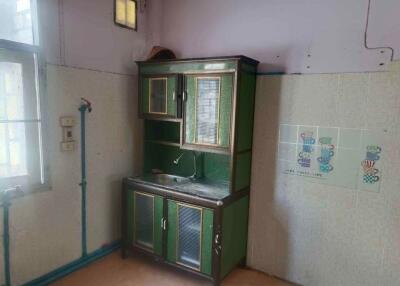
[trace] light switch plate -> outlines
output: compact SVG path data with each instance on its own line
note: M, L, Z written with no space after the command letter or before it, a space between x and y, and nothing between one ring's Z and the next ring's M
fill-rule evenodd
M63 116L61 117L60 118L60 125L63 127L70 127L75 126L76 122L75 118L71 116Z
M72 141L68 142L61 142L61 151L73 151L75 148L75 141Z

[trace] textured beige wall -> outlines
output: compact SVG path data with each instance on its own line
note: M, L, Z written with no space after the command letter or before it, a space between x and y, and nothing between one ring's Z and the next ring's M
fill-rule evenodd
M142 123L137 119L136 77L126 76L48 65L47 79L48 87L49 149L51 170L52 190L34 194L13 201L10 215L11 257L12 285L20 285L80 257L81 251L81 225L80 180L80 157L79 144L74 152L60 152L59 145L63 135L59 123L59 116L74 115L79 123L79 114L78 109L81 96L89 99L93 104L93 112L87 115L87 157L88 179L87 201L88 249L89 253L105 244L113 242L120 238L120 190L122 177L134 174L139 170L141 141L139 137ZM78 144L80 139L80 124L74 127L74 134ZM4 281L3 262L0 258L0 284ZM0 257L3 258L3 249L0 248Z
M249 266L303 285L333 286L400 285L400 139L400 64L394 63L390 72L353 74L258 76L255 120L252 183L248 252L248 262ZM300 177L293 177L278 173L276 165L277 133L280 123L375 129L380 130L386 129L382 145L385 154L382 159L383 171L380 192L376 193L354 190L308 182Z

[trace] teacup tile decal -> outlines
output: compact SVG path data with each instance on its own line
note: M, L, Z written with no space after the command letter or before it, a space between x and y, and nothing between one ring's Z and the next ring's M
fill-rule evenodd
M382 150L381 146L375 145L367 145L366 148L365 159L361 162L361 166L363 171L363 182L366 184L374 184L378 183L380 179L379 175L380 171L376 166L376 162L380 160L380 154Z
M304 168L311 168L312 163L312 159L316 141L313 130L301 130L301 132L299 135L299 139L302 143L301 146L301 150L298 154L298 161L297 161L300 166Z
M319 138L320 150L320 157L316 158L319 164L319 170L323 173L330 173L334 169L331 163L331 160L335 153L334 151L335 147L336 146L332 144L334 138L330 137L326 136L327 137L321 137Z
M283 174L297 176L314 183L333 185L350 189L357 189L365 191L379 192L380 184L382 181L382 167L380 163L382 160L382 146L384 135L383 130L373 130L350 128L313 126L290 124L281 124L280 126L278 166ZM291 145L291 148L281 148L283 145Z

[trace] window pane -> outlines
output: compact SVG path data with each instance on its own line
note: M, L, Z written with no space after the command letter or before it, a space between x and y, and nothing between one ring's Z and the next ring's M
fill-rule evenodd
M37 107L38 102L36 92L35 59L32 54L13 51L0 50L0 120L22 120L26 119L30 120L39 118Z
M21 123L17 123L11 124L0 123L0 145L2 146L0 152L1 153L0 157L0 178L6 177L10 177L27 175L27 165L25 129L25 124Z
M136 28L136 2L134 1L130 1L128 0L127 3L127 26L128 26L134 29Z
M0 22L0 38L3 39L29 44L35 44L34 39L32 15L36 11L32 11L31 0L0 0L0 9L1 13Z
M220 82L220 78L198 78L197 81L196 123L196 142L206 144L218 144L218 128L219 104Z
M126 23L126 0L116 0L116 5L115 10L116 8L115 15L116 19L115 20L117 23L125 25Z

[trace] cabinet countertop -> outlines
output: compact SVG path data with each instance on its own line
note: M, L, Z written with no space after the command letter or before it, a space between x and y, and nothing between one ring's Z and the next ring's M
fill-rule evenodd
M166 189L170 191L174 191L179 193L183 193L194 196L214 200L222 200L228 196L229 196L229 182L217 182L205 179L194 179L196 180L186 179L174 183L168 182L161 182L156 179L158 175L150 175L152 174L139 177L132 177L127 180L135 183L149 186L153 186Z

